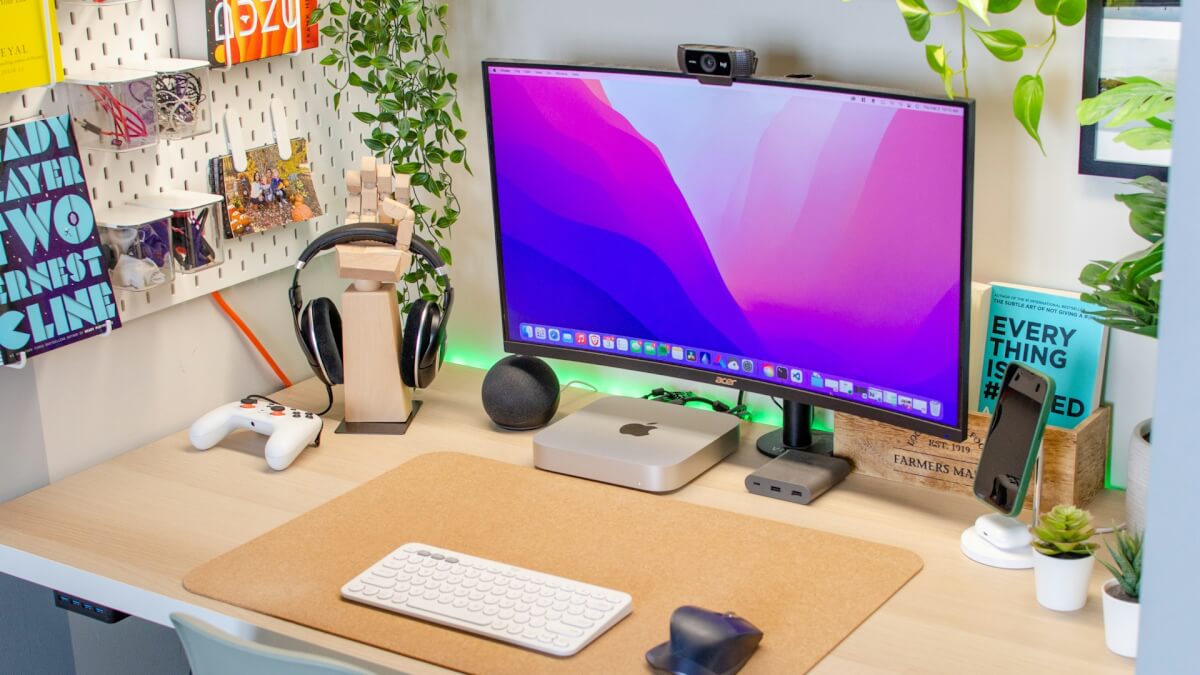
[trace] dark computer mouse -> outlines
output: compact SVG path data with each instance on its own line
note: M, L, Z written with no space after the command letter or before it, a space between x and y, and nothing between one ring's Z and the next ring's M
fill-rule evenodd
M680 606L672 615L670 625L670 640L653 648L646 653L647 662L656 670L685 675L731 675L738 672L750 658L762 640L763 633L747 620L731 612L716 612L693 606Z

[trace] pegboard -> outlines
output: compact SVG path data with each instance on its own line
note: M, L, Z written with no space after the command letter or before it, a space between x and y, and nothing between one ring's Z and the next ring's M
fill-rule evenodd
M94 207L104 207L137 201L140 195L174 189L209 192L208 165L211 158L229 153L223 129L226 110L239 114L247 148L275 143L269 108L272 96L281 100L286 110L292 138L307 138L315 191L325 215L265 232L224 240L225 263L193 274L176 274L172 283L144 291L114 290L122 320L128 321L295 264L299 252L321 232L345 223L345 170L357 164L357 158L366 152L361 145L363 126L350 114L355 107L344 97L340 112L333 111L332 93L319 60L329 51L327 47L281 56L210 72L213 132L184 140L160 140L157 146L120 153L79 149ZM178 57L174 6L172 0L141 0L127 4L103 6L60 4L57 11L64 68L68 77L111 66L136 67L151 58ZM67 113L65 85L0 94L0 123ZM204 30L204 26L190 26L185 30Z

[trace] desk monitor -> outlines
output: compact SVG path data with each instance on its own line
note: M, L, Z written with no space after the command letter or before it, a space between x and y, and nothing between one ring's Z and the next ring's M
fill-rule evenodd
M960 441L966 430L973 103L808 80L744 79L727 86L708 85L678 73L520 62L484 61L484 70L505 350L512 352L580 361L724 385L784 399L785 428L759 440L760 449L771 454L815 443L810 428L813 404Z

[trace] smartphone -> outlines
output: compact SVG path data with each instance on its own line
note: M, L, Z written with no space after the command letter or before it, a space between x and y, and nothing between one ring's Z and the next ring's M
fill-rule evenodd
M974 492L977 497L1007 515L1015 516L1020 513L1042 441L1043 431L1054 399L1055 385L1052 378L1025 365L1013 362L1008 365L983 447L974 483Z

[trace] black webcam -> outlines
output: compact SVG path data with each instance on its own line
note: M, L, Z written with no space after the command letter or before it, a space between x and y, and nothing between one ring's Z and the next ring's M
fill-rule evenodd
M677 47L678 65L682 72L696 76L702 83L711 84L730 85L735 78L751 77L755 72L758 61L754 50L746 48L710 45L690 44L682 44Z

